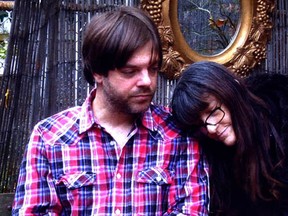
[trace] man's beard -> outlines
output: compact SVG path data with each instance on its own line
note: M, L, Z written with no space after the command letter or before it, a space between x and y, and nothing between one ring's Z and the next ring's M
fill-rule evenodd
M134 103L128 100L132 97L124 97L123 95L119 94L117 90L113 87L110 84L106 79L105 85L104 83L103 88L104 97L106 97L106 99L111 109L116 112L121 113L132 115L136 115L145 112L148 108L153 98L153 96L151 96L151 98L148 102L144 102L147 104L138 104L134 102ZM154 91L149 88L142 88L137 92L133 93L133 95L138 95L136 94L144 93L154 95Z

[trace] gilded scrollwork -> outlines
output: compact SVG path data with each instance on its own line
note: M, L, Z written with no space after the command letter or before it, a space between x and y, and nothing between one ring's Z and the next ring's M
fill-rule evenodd
M256 0L256 13L252 21L252 26L245 46L238 48L234 58L226 64L231 70L242 77L247 76L253 67L254 68L257 64L260 64L262 60L266 58L267 51L266 46L271 36L271 32L273 25L272 21L270 16L273 11L275 6L274 1Z
M176 51L173 49L174 39L172 31L170 26L159 26L158 29L160 34L161 42L162 40L163 60L163 65L161 69L161 72L165 74L165 76L169 78L170 79L177 79L185 68L186 64L185 65L185 60L181 57L180 53Z
M163 18L162 17L162 2L166 0L141 0L141 8L147 11L156 24L159 25L161 22Z
M147 11L156 24L157 24L162 44L163 56L163 63L162 67L160 71L162 73L169 79L177 79L180 75L187 65L184 59L182 58L180 53L173 48L174 44L174 36L170 25L164 25L163 19L163 15L162 4L165 0L155 0L157 1L149 0L141 0L141 8Z
M188 64L202 60L215 61L224 65L230 69L233 72L242 77L247 76L256 65L260 64L262 60L266 58L267 44L271 36L271 32L273 25L271 18L271 15L275 6L274 0L239 0L243 11L249 11L248 15L241 14L240 27L238 30L238 34L228 48L218 55L208 56L202 56L198 53L195 52L183 42L181 31L177 22L177 5L178 0L141 0L141 7L148 12L158 27L162 43L163 55L163 66L161 70L168 79L177 79ZM246 38L244 42L242 38Z

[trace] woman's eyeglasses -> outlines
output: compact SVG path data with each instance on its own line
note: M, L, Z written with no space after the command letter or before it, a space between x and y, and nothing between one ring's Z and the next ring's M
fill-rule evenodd
M221 108L222 103L219 107L217 107L211 111L211 112L207 117L205 121L203 126L206 127L207 127L207 125L215 126L220 123L223 119L225 115L225 113Z

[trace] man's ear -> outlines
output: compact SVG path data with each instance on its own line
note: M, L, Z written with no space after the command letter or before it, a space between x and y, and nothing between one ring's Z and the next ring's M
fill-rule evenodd
M96 83L98 84L103 82L103 75L102 75L95 73L93 75L95 82Z

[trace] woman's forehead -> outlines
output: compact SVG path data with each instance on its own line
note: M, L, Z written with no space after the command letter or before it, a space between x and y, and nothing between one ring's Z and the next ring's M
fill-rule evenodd
M211 94L205 94L204 96L204 100L202 100L211 105L212 104L218 104L220 101L218 98Z

